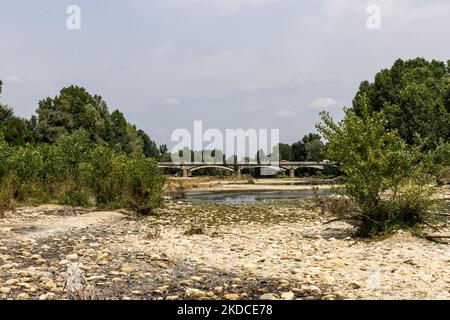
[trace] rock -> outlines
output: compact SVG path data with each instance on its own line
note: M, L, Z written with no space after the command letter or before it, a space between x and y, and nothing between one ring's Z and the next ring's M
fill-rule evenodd
M55 299L56 295L54 293L48 292L50 293L43 294L39 296L39 300L51 300Z
M169 300L179 300L179 296L175 295L173 296L168 296L164 299Z
M162 260L161 256L157 255L158 254L153 254L150 258L151 261L158 261Z
M318 287L314 285L312 285L309 287L309 291L313 296L317 297L321 295L322 293L321 289Z
M249 271L253 271L253 270L257 269L257 265L252 263L248 263L250 264L246 264L242 267L245 269Z
M223 287L219 286L218 286L214 288L214 291L218 293L222 293L223 291Z
M284 300L294 300L295 298L295 294L291 291L287 292L285 292L281 293L281 299Z
M239 278L234 278L230 281L234 284L236 284L241 282L243 281Z
M132 267L128 266L123 266L121 269L122 272L126 273L130 273L134 272L134 269Z
M360 284L355 282L350 282L352 283L348 283L346 287L349 290L360 289L361 287L361 285Z
M9 294L11 292L11 288L7 287L4 287L0 288L0 293L7 294Z
M5 284L8 285L14 285L20 281L17 279L10 279L6 281Z
M66 259L62 259L64 260L60 260L59 263L60 266L65 266L71 263L70 262L70 261Z
M130 292L134 295L140 296L144 295L144 292L142 291L137 290Z
M203 282L203 279L202 278L197 276L194 276L190 278L192 281L199 282L199 283Z
M240 295L238 294L226 294L222 297L226 300L238 300L240 299Z
M94 275L96 276L91 276L86 279L86 280L91 281L98 281L105 280L107 279L105 275Z
M193 298L195 299L202 298L206 297L206 293L203 291L198 289L192 288L188 288L187 290L186 288L185 295L189 298Z
M110 254L106 252L103 253L97 256L97 260L104 261L104 260L108 260L110 256Z
M55 285L54 281L52 279L48 278L45 278L41 279L41 285L44 289L48 290L51 290Z
M189 279L187 280L182 280L178 283L181 285L187 286L191 286L193 284L193 280Z
M268 294L264 294L259 297L259 300L279 300L278 296L272 293L266 293Z
M283 279L279 281L280 286L283 287L288 287L290 283L288 283L290 282L284 279Z
M66 260L68 260L72 262L77 262L79 261L79 257L75 252L74 254L70 254L66 256Z
M16 299L20 300L24 300L29 299L29 295L26 293L21 293L17 295L16 298Z

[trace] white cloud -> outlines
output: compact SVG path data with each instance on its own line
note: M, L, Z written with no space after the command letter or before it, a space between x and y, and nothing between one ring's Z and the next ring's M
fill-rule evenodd
M169 98L164 99L164 103L167 105L178 105L182 102L178 99L173 97L169 97Z
M311 102L309 106L314 109L326 109L333 106L337 103L335 99L327 97L320 97Z
M275 115L277 118L284 119L290 118L290 117L295 115L296 113L296 112L291 110L285 109L279 109L275 111Z

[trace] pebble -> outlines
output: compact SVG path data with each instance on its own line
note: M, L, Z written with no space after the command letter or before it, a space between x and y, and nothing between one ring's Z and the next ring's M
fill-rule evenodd
M238 300L240 299L240 295L238 294L226 294L222 297L226 300Z
M281 299L284 300L293 300L295 299L295 295L294 292L290 291L289 292L285 292L281 293Z
M206 293L203 291L198 289L192 288L188 288L187 290L186 288L185 294L188 298L192 298L196 299L197 298L201 298L206 297Z
M134 272L134 269L132 267L128 266L123 266L121 269L122 272L126 273L130 273Z
M11 292L11 288L7 287L4 287L0 288L0 293L7 294L9 294Z
M79 257L75 252L74 254L70 254L66 256L66 260L73 262L77 262L79 261Z
M259 297L259 300L280 300L278 296L272 293L266 293L268 294L264 294Z

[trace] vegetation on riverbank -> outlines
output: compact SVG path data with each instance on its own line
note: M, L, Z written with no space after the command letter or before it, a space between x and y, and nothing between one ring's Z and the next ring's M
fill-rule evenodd
M322 113L322 122L317 125L318 129L328 141L326 154L328 158L340 164L340 168L346 174L345 192L351 199L352 205L342 207L337 217L355 225L361 235L370 236L388 232L395 228L408 229L429 222L430 213L435 203L434 191L437 183L443 183L450 172L450 145L449 141L450 115L450 66L436 61L428 62L423 59L417 59L406 62L398 60L391 70L384 70L377 75L373 84L363 82L352 109L345 109L345 119L336 124L328 113Z

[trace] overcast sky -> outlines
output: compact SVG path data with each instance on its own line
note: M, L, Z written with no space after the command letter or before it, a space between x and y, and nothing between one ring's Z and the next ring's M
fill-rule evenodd
M371 80L376 72L391 65L398 58L408 59L418 56L446 61L450 58L450 0L231 0L71 0L20 0L10 1L0 0L0 77L4 82L2 101L13 107L18 115L29 117L35 110L39 99L55 95L62 87L74 84L86 87L90 92L101 95L107 102L110 110L117 108L124 112L127 119L146 131L159 143L170 143L171 132L177 128L193 129L193 120L202 120L205 128L279 128L282 141L292 143L314 129L319 111L326 109L338 118L342 116L342 107L350 104L361 80ZM66 8L73 3L81 8L81 30L68 30ZM377 4L381 10L381 30L367 29L367 7Z

